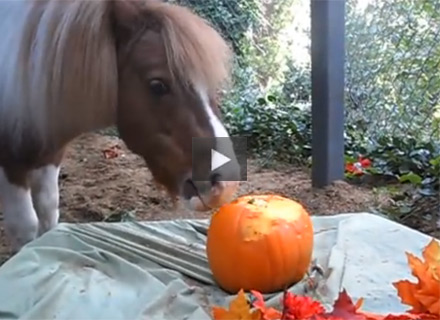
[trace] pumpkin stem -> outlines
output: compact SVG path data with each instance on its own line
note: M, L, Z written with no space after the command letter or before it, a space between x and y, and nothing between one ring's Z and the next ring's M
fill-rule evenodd
M250 198L252 199L248 200L248 204L254 204L255 202L255 198Z

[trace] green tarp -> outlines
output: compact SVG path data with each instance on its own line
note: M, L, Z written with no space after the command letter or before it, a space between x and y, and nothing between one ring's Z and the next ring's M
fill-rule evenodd
M77 224L60 224L57 228L31 243L0 268L0 319L119 319L196 320L211 319L210 309L212 305L227 305L232 297L216 287L208 266L205 251L207 220L178 220L172 221ZM315 233L314 256L329 276L320 290L325 306L330 305L343 287L354 299L365 297L364 310L376 312L401 312L407 309L400 301L391 283L402 278L412 279L405 255L406 250L420 256L423 247L431 240L427 236L378 216L365 213L358 213L313 218ZM271 305L278 303L281 293L266 297ZM302 282L289 289L297 293L302 293Z

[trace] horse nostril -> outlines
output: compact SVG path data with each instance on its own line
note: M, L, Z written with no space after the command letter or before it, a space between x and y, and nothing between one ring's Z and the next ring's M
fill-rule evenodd
M215 186L219 183L221 179L221 175L219 173L215 173L210 176L210 178L211 186Z

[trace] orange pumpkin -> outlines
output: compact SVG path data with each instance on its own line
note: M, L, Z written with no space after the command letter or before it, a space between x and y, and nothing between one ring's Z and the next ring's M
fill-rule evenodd
M223 290L235 294L241 289L246 290L257 290L263 293L269 293L278 291L299 281L304 277L311 262L313 247L313 228L311 218L303 206L296 201L276 195L252 195L241 197L230 203L222 206L212 217L208 231L206 247L208 262L214 278L218 284Z

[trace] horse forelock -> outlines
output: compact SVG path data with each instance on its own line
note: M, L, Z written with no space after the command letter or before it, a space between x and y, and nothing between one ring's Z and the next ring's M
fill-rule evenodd
M26 136L32 135L34 140L43 146L53 144L73 137L77 134L108 123L113 119L117 93L117 67L112 35L107 17L108 11L107 1L92 1L72 0L68 1L48 0L0 1L0 57L5 61L0 66L0 139L7 138L19 148L25 143Z
M158 1L146 1L145 10L159 20L168 62L171 73L174 79L182 83L195 86L199 88L204 87L210 97L214 97L218 92L229 84L232 58L232 50L228 44L209 22L192 12L188 8Z

